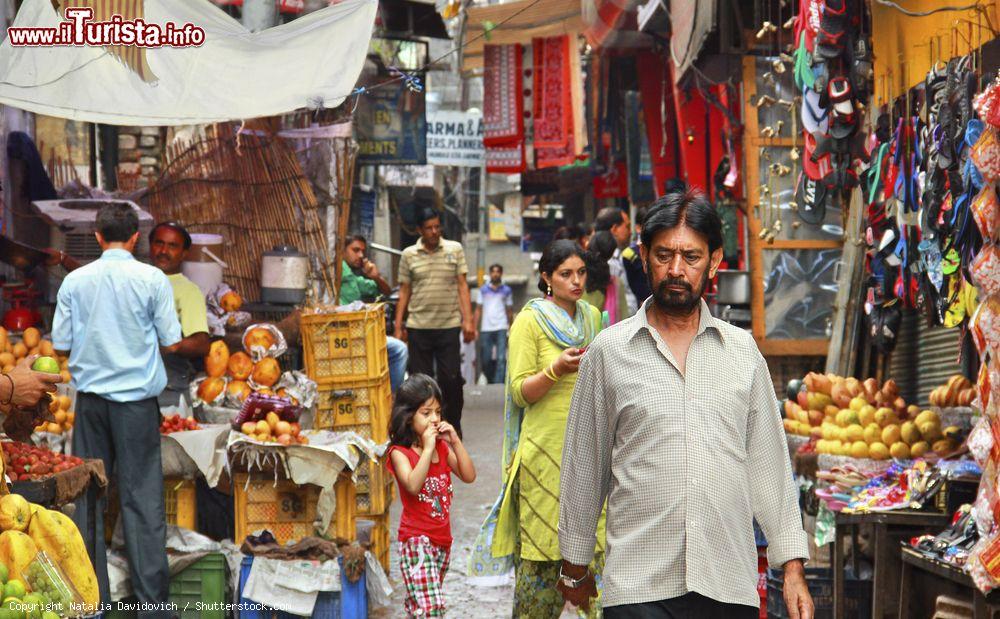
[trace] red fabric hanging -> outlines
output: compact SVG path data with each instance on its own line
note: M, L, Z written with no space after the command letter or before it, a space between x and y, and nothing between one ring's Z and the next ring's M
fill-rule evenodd
M524 106L520 83L522 72L522 49L520 44L507 45L484 45L484 140L487 172L518 173L526 169L525 151Z
M673 121L675 115L673 91L671 86L673 78L661 55L646 51L638 54L638 74L654 180L654 189L658 197L664 193L664 185L667 180L681 176L680 163L676 155L677 135L677 128Z
M533 39L534 78L534 112L533 139L535 150L535 164L537 169L573 164L577 154L577 140L575 136L573 97L574 89L573 69L571 54L576 54L568 35Z

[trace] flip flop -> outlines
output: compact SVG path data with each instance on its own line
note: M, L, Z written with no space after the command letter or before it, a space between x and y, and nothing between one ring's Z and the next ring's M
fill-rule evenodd
M825 221L826 215L827 191L825 186L820 182L811 178L804 173L800 173L796 188L796 202L799 206L797 213L800 219L805 223L812 225L820 225Z

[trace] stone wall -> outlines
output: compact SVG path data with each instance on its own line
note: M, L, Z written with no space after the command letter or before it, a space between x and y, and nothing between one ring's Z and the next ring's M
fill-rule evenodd
M162 130L157 127L119 127L118 134L118 167L119 188L127 190L131 188L148 186L161 172L164 159L164 148L165 140ZM127 186L132 183L132 187Z

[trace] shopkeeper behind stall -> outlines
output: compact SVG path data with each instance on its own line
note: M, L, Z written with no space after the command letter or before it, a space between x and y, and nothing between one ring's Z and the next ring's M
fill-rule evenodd
M189 401L188 388L194 375L194 368L190 360L203 358L208 354L210 346L205 298L198 286L181 274L181 264L186 258L192 243L190 234L179 224L172 222L163 222L154 227L149 235L150 252L152 263L167 275L172 287L175 305L183 337L176 352L163 355L167 376L167 386L158 398L160 406L178 406L181 399Z

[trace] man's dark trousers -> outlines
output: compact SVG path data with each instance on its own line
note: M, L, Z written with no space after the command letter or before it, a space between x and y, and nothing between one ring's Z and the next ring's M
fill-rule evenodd
M460 345L461 329L457 327L446 329L407 329L408 337L409 355L408 370L410 374L422 373L435 378L441 389L444 400L442 404L444 418L455 427L456 431L461 435L461 417L464 404L463 387L464 381L461 374L461 350Z
M159 407L155 398L125 403L111 401L90 393L78 393L73 444L74 455L84 458L98 458L102 460L109 478L116 477L132 590L139 602L153 605L168 603L170 576L166 553L166 531L159 426ZM103 603L110 603L104 531L105 497L100 498L91 515L88 503L94 499L94 493L89 492L77 502L73 518L83 536L97 573ZM165 607L163 611L139 612L138 617L173 617Z

